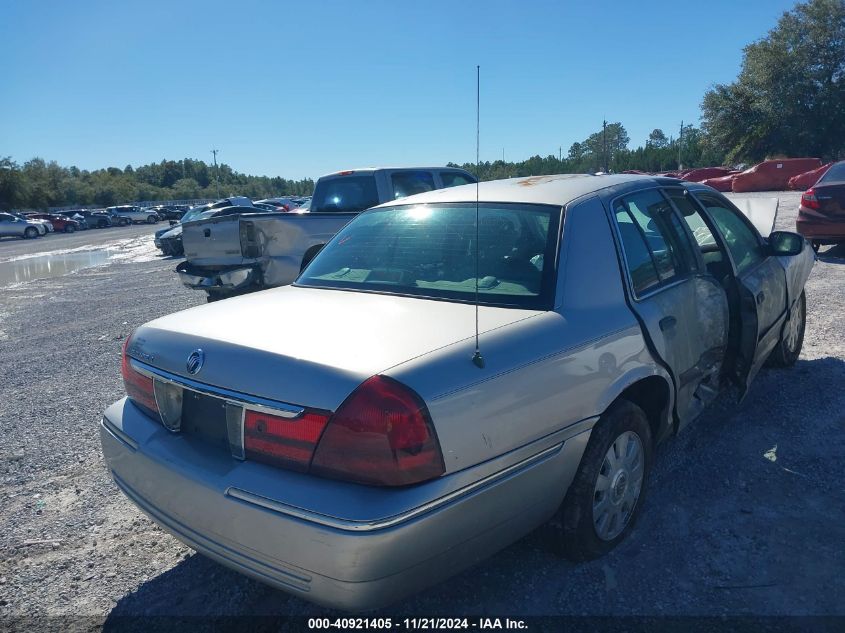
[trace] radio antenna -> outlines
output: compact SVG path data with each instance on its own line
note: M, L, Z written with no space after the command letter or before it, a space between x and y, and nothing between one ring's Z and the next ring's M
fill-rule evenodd
M476 207L475 228L476 232L475 249L475 351L471 361L479 368L484 368L485 364L484 360L480 352L479 343L479 232L479 192L480 170L480 65L477 65L477 124L476 147Z

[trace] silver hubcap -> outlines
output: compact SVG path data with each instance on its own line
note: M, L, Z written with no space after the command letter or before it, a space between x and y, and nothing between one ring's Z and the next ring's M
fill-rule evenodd
M605 455L594 487L593 504L593 517L596 534L602 540L609 541L619 536L629 522L641 491L644 473L644 454L641 440L637 434L631 431L627 431L616 438Z
M786 340L786 345L789 352L794 352L797 347L801 329L804 318L804 311L799 303L798 309L794 312L787 325Z

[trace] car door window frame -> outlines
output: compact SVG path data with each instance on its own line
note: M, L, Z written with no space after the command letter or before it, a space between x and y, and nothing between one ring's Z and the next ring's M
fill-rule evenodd
M735 271L729 248L722 235L717 229L714 222L705 209L694 196L689 195L693 192L681 186L674 187L663 187L662 192L674 210L677 217L679 217L691 248L693 244L699 245L688 224L685 220L683 214L674 201L670 192L678 191L688 198L693 206L712 235L721 253L728 258L728 262ZM693 248L700 275L714 278L707 268L699 248Z
M724 246L723 250L727 253L733 271L734 277L738 279L748 274L764 263L769 256L766 250L769 244L761 235L748 218L726 198L709 191L701 190L689 190L691 197L697 205L702 216L713 234ZM738 216L740 220L751 232L761 250L761 257L755 263L744 270L740 271L734 256L726 239L701 196L705 198L710 197Z
M609 217L617 246L617 251L629 293L632 299L637 302L651 298L658 293L683 283L689 279L701 274L699 257L695 255L693 260L684 262L692 266L689 270L681 271L676 268L675 274L664 281L656 264L654 255L642 230L637 221L633 222L649 254L652 264L660 280L658 284L650 287L643 292L637 293L631 274L620 229L616 220L615 207L617 203L631 196L651 191L655 191L665 199L670 210L680 222L683 231L686 231L685 223L670 200L662 191L662 187L654 186L626 192L613 197L610 201L609 208ZM689 238L685 232L683 238L689 242ZM625 204L626 212L630 215L630 211ZM676 257L683 257L679 252Z

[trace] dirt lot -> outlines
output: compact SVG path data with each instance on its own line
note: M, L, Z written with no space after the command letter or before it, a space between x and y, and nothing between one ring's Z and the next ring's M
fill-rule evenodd
M741 406L724 396L688 429L661 449L643 514L632 536L608 557L576 566L553 555L538 531L478 566L386 611L389 615L603 614L608 615L845 614L845 317L845 247L823 248L807 289L809 314L804 350L798 364L790 370L765 369ZM94 616L200 614L326 614L324 610L240 576L192 552L151 523L118 490L105 472L96 428L104 407L124 395L119 368L121 342L135 327L152 318L204 302L204 296L181 287L172 271L177 261L156 256L151 244L152 226L72 235L73 245L57 239L0 243L0 268L14 265L10 259L53 249L84 248L94 240L119 242L109 262L61 276L8 285L0 293L0 615L66 614ZM778 194L781 198L780 228L793 228L799 194Z

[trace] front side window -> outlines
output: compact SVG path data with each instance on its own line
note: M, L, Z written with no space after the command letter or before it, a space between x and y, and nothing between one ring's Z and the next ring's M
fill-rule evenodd
M405 197L434 190L435 186L432 173L427 171L407 171L393 173L391 178L394 194L394 199Z
M723 237L737 269L737 274L741 274L763 260L765 256L758 237L740 213L714 197L700 194L699 199L705 207L715 223L716 228Z
M378 204L379 202L375 177L372 173L368 175L355 176L351 175L319 180L315 189L312 200L311 212L359 212Z
M480 304L535 309L550 309L553 302L556 251L561 209L553 206L498 203L481 203L478 212L479 221L476 233L476 203L440 203L421 205L405 205L372 210L359 216L340 231L320 252L297 280L296 285L387 293L474 302L477 279Z
M640 295L661 284L666 283L690 271L695 265L686 236L668 201L657 190L647 190L626 196L616 201L613 209L621 240L630 277L636 294Z

